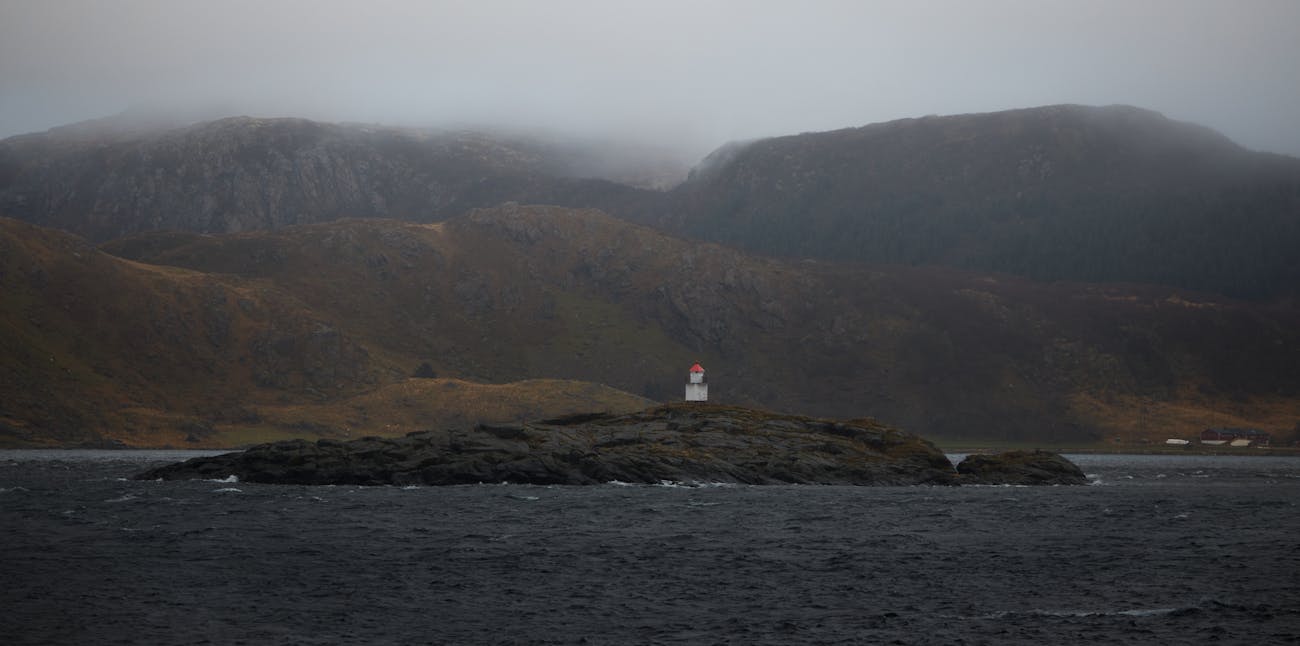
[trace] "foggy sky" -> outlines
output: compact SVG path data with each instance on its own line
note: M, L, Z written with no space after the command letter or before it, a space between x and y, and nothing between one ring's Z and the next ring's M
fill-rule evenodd
M204 110L210 116L245 114L419 125L500 123L602 136L618 134L673 146L698 156L728 140L840 128L913 116L978 112L1061 103L1136 105L1215 128L1249 148L1300 155L1300 3L1295 0L1173 0L765 1L482 0L461 2L210 0L0 0L0 138L131 109Z

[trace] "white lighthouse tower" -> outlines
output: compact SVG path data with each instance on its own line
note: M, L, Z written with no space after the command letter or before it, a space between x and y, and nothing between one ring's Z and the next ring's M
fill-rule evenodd
M685 401L698 401L702 402L708 400L708 386L705 376L704 369L697 363L690 368L687 382L685 386Z

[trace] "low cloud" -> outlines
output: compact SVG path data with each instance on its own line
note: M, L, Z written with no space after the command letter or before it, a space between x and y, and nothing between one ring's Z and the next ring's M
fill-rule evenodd
M913 3L824 1L802 6L784 2L417 2L83 1L35 2L0 0L0 137L143 107L195 114L238 113L413 125L494 124L624 138L671 146L697 158L727 140L847 127L902 117L984 111L1058 103L1134 104L1218 129L1247 147L1300 154L1300 2L1265 0L1230 3L1177 0L1070 2L1009 1Z

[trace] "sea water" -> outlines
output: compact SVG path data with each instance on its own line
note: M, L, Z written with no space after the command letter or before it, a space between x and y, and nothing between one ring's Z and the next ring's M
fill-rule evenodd
M0 640L9 644L873 644L1283 644L1300 642L1300 457L1072 456L1095 484L1077 487L888 487L665 485L385 487L259 485L234 481L138 482L128 477L148 467L189 457L195 453L139 451L0 451Z

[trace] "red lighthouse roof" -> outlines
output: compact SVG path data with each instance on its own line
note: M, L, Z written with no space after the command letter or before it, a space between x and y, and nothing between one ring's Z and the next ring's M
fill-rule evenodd
M693 373L700 372L704 372L704 370L699 363L695 363L690 369L689 372Z

